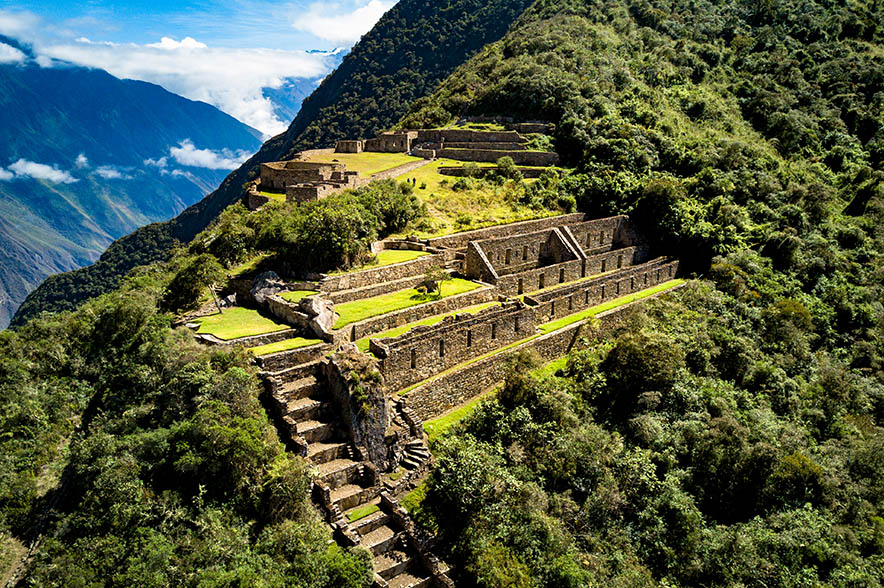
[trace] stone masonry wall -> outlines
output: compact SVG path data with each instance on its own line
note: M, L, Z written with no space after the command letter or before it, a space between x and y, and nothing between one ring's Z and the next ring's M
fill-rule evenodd
M423 283L424 279L424 274L417 275L392 282L383 282L354 290L344 290L335 292L327 293L326 297L332 300L335 304L339 304L356 300L382 295L409 288L414 288Z
M503 237L552 228L558 226L576 224L586 220L586 215L582 213L573 213L571 214L561 215L494 226L466 231L432 239L429 241L432 246L456 249L465 249L469 241Z
M500 277L495 285L503 294L511 296L557 286L559 284L580 279L586 276L583 260L572 260L561 263Z
M589 344L617 330L624 322L627 310L631 305L627 305L598 315L591 323L581 322L543 336L474 363L458 371L446 374L410 391L406 397L408 406L424 421L440 416L449 410L471 399L482 391L503 380L506 370L506 358L524 350L535 350L544 362L552 361L573 349L585 348Z
M492 239L478 241L474 244L480 248L498 275L502 275L519 271L519 267L525 265L537 267L541 264L558 263L577 257L569 254L560 242L560 236L554 228L540 231ZM468 249L467 256L467 272L471 269L470 257L472 249Z
M555 320L598 304L648 288L673 278L677 274L678 261L669 261L662 257L647 263L613 274L590 280L554 291L538 293L525 298L527 303L535 305L536 319L539 323Z
M331 275L322 280L320 287L322 292L334 292L342 290L364 287L424 274L432 265L444 266L446 262L446 255L441 253L432 255L423 256L410 261L360 271L337 275Z
M613 246L620 230L620 227L628 221L627 217L621 216L589 221L569 225L568 228L574 236L581 247L587 252L600 247L609 247ZM620 242L620 246L632 245L635 243L627 242Z
M501 157L511 157L516 165L541 166L556 166L559 162L559 156L556 152L491 150L477 149L456 149L444 148L437 151L437 157L462 161L496 163Z
M485 286L472 291L382 315L375 317L350 325L346 329L347 335L346 340L355 341L367 336L394 328L435 315L453 312L467 307L494 301L497 297L497 292L494 288Z
M433 376L451 367L529 336L535 332L534 311L519 301L515 301L496 308L490 308L475 314L466 314L449 317L436 325L416 328L398 337L371 341L371 351L381 359L380 366L389 390L398 390Z
M526 141L517 131L486 131L451 129L444 129L440 130L419 130L417 133L417 142L422 143L465 142L469 143L482 142L493 142L497 143L502 142L522 143Z

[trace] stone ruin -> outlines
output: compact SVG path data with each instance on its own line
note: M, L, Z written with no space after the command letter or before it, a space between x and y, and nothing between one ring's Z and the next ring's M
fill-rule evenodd
M421 424L465 402L505 377L505 358L523 350L532 350L548 362L617 326L622 317L621 308L600 315L592 324L581 320L543 334L538 327L615 298L649 288L676 277L679 261L653 256L628 216L591 219L582 214L570 214L464 232L431 239L391 239L374 244L373 250L408 249L426 254L410 261L343 274L312 276L309 282L286 281L271 273L230 284L238 300L249 300L293 327L287 334L274 333L229 343L253 346L294 336L317 337L322 343L256 358L266 383L265 401L288 449L305 457L317 469L312 496L327 515L337 541L344 545L364 545L374 555L375 586L452 586L445 564L433 555L433 540L412 521L396 499L421 481L431 459ZM335 305L421 286L428 268L436 266L480 284L475 290L372 317L335 330ZM318 292L295 303L282 299L281 288ZM382 333L432 317L442 318L429 326L415 326L391 337ZM379 510L361 518L353 514L372 504ZM368 353L361 353L355 343L368 340Z
M269 198L260 194L258 190L270 192L285 193L286 201L302 202L315 201L344 190L356 188L365 183L357 171L347 171L346 164L311 162L297 160L264 163L260 164L260 174L258 182L251 184L248 190L248 207L253 210L265 204Z

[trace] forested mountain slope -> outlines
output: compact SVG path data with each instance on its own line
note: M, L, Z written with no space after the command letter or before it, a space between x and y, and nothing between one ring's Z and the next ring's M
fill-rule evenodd
M27 294L49 275L91 264L112 241L148 223L169 219L201 198L225 176L224 170L180 164L170 156L170 149L181 149L183 143L195 150L210 150L216 153L253 152L260 144L260 133L209 105L185 99L153 84L116 78L103 71L59 64L43 68L30 59L25 63L0 65L0 288L0 328L4 327ZM165 162L165 167L146 165L144 161Z
M462 582L484 586L709 586L882 585L884 466L879 456L884 443L884 156L884 9L879 2L749 1L713 2L592 2L544 0L536 3L504 37L457 70L429 100L418 102L401 126L439 125L462 115L511 115L557 122L556 148L577 170L558 189L577 198L578 208L596 214L629 213L660 250L680 257L686 267L708 279L633 316L612 340L530 377L531 357L522 358L503 390L434 448L439 461L421 508L425 523L438 529Z
M113 244L95 266L52 277L29 296L14 320L17 325L43 310L69 309L91 296L115 288L122 277L137 264L166 258L171 250L153 245L174 240L187 242L210 223L226 207L241 197L243 184L254 175L259 163L281 159L299 150L332 146L337 139L369 136L395 123L415 100L432 91L440 81L487 43L498 40L529 4L530 0L451 0L444 2L431 2L427 0L403 0L388 12L345 58L341 64L303 104L300 112L286 132L268 141L256 155L227 177L216 191L168 223L138 232L126 238L127 247L142 252L138 259L132 259L118 251L124 243Z

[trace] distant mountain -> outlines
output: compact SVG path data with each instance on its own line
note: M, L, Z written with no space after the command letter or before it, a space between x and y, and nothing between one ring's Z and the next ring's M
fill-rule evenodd
M341 65L307 98L289 129L265 143L257 154L228 176L216 191L165 225L144 232L145 243L162 243L172 239L188 241L207 226L222 210L242 196L242 184L253 176L259 163L279 159L299 150L331 146L336 139L369 136L398 122L416 100L433 92L441 81L484 46L500 39L533 0L449 0L445 2L426 0L402 0L381 18L372 30L363 37L343 59ZM105 263L50 278L28 297L12 324L21 324L42 310L67 309L97 293L112 290L134 265L113 244L108 251ZM147 245L134 248L157 261L168 254L162 247L151 251ZM126 248L130 248L142 237L137 233L126 238ZM167 237L157 241L158 231Z
M313 93L323 81L323 77L315 78L289 78L278 88L263 88L263 95L273 103L274 113L280 120L287 121L293 120L298 114L301 108L303 101ZM346 53L340 49L330 53L322 51L312 51L308 53L320 53L326 55L330 58L330 67L333 69L340 65Z
M187 100L151 83L118 79L103 71L61 64L42 68L29 58L25 63L0 65L0 327L4 327L27 294L50 274L71 270L94 262L111 242L148 223L167 220L198 200L216 186L236 163L259 147L261 134L208 104ZM17 44L30 58L28 49Z

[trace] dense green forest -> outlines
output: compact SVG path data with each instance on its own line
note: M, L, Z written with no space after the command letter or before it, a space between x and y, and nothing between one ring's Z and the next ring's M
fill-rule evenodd
M429 483L420 516L438 531L465 584L483 586L683 585L688 586L878 586L884 584L884 524L881 498L884 480L884 311L882 305L884 234L884 7L878 2L747 1L715 2L590 2L545 0L535 3L503 40L490 46L452 75L436 94L418 102L401 126L439 125L464 115L506 115L557 122L556 148L577 170L551 189L576 198L578 209L594 214L629 213L638 221L658 251L681 257L686 268L709 279L635 317L616 339L573 356L556 375L525 376L531 358L524 358L502 391L435 448L440 461Z
M415 100L429 93L456 68L485 45L501 38L513 22L530 4L530 0L448 0L441 2L422 0L400 0L352 49L340 65L303 104L301 110L286 132L267 141L256 154L228 176L218 189L171 221L140 229L111 245L98 263L79 270L51 277L29 295L12 320L12 325L21 325L41 312L71 309L90 298L117 288L123 277L136 265L169 259L172 242L188 243L227 207L242 197L244 183L255 177L259 163L290 158L295 152L307 149L331 147L338 139L367 138L397 122ZM128 253L138 250L137 259L132 259Z

